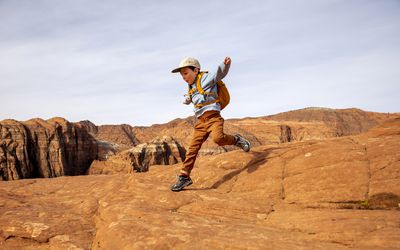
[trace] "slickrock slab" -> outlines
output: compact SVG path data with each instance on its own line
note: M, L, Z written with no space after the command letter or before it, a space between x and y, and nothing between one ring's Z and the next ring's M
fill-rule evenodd
M194 184L182 192L176 193L170 191L169 186L173 183L180 164L171 167L155 166L145 173L118 175L98 175L0 182L0 249L7 249L226 249L397 249L400 244L400 191L396 183L400 183L400 118L360 135L322 141L311 141L256 147L249 153L238 151L201 158L197 161L192 177Z

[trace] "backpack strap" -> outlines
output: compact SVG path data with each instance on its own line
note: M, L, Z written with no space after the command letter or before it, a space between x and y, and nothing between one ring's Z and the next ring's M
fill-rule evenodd
M195 108L199 108L215 103L220 102L219 99L215 99L217 100L212 101L199 104L193 106L195 106Z
M205 92L201 85L201 79L204 73L207 73L207 71L203 71L198 74L195 80L196 82L196 88L193 88L188 90L188 93L191 97L196 90L202 95L212 95L216 96L218 95L217 92ZM220 102L219 99L216 99L216 100L199 104L195 105L194 104L195 108L199 108L215 103Z
M205 72L201 72L197 75L196 84L196 88L201 95L204 95L205 94L204 90L201 86L201 79L204 73Z
M188 95L192 96L195 91L196 93L196 89L201 95L212 95L216 96L218 94L215 92L205 92L201 85L201 79L204 73L207 73L207 71L202 71L204 72L201 72L197 75L195 80L196 84L196 88L188 89Z
M196 88L192 88L191 90L189 85L188 94L190 96L192 96L196 90L201 94L204 95L205 93L202 87L201 86L201 79L203 75L206 72L201 72L196 76L195 80L196 84Z

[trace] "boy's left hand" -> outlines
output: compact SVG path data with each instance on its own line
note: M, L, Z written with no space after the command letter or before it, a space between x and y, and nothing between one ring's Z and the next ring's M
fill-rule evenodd
M225 65L230 65L231 63L231 58L229 57L225 57L224 62Z

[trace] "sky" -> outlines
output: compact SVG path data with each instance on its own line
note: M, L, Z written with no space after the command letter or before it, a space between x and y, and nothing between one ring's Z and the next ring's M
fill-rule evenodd
M262 0L246 1L242 0L196 1L115 0L111 1L95 0L0 0L0 119L14 119L22 121L38 117L45 119L63 117L72 122L89 120L98 125L109 124L129 124L133 126L147 126L193 115L193 107L182 104L187 87L181 76L170 72L184 58L190 56L198 59L204 70L214 71L227 55L232 58L231 68L224 80L231 94L231 103L222 112L224 119L263 116L308 107L347 108L353 107L376 112L400 112L400 0L288 0L276 1Z

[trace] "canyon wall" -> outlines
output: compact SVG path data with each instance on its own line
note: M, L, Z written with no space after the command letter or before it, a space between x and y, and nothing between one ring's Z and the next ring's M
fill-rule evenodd
M97 158L98 152L98 146L94 137L83 127L78 123L71 123L62 118L55 118L47 120L34 119L24 122L20 122L13 120L4 120L0 122L0 175L2 180L13 180L25 178L54 177L66 175L78 175L85 174L92 161Z

